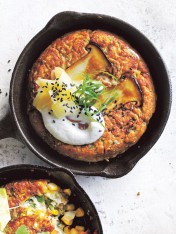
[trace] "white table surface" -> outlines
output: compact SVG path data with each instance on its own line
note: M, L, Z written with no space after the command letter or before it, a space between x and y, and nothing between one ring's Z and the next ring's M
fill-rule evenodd
M129 1L107 0L109 1L97 0L90 1L84 0L35 0L0 0L0 88L2 91L0 98L0 118L3 118L8 108L8 97L5 97L5 93L8 92L12 71L19 55L27 43L36 33L42 29L52 16L59 12L69 10L84 12L95 12L107 14L117 17L131 24L143 32L153 43L159 51L164 59L168 69L172 81L173 91L173 101L171 114L167 125L164 132L156 144L128 175L118 179L108 179L97 177L90 177L76 176L77 180L86 191L94 203L99 213L105 234L176 234L176 152L175 148L176 144L176 95L174 91L176 87L176 0L162 0L158 1L150 0L137 0ZM11 138L0 140L0 167L15 164L25 163L47 165L30 152L26 146L16 140ZM136 195L140 192L139 196Z

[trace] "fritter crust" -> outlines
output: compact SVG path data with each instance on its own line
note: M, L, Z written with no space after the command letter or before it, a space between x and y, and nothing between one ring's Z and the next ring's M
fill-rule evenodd
M52 43L40 56L32 67L29 77L29 101L28 112L31 124L39 136L56 151L60 154L82 161L93 162L101 161L105 159L107 160L121 154L138 141L145 131L148 123L155 110L155 106L156 98L154 88L150 74L146 64L138 54L136 55L130 50L134 50L126 41L111 33L99 30L92 31L88 30L79 30L63 36ZM112 65L114 73L118 79L127 73L133 75L136 79L143 93L143 104L140 108L130 103L126 103L125 105L117 106L117 108L110 111L104 116L106 127L105 131L102 137L92 144L79 146L69 145L62 142L56 139L45 129L41 115L31 104L36 93L37 89L35 82L38 77L49 79L52 70L57 66L65 69L87 54L86 47L90 43L96 43L102 50Z
M22 180L24 181L20 181L7 184L5 187L8 197L9 207L13 207L17 206L28 199L28 198L32 196L37 195L39 196L43 194L47 184L47 180L36 180L32 181L26 180Z
M10 234L15 232L21 225L25 225L27 227L30 234L34 234L42 231L42 232L46 231L50 232L54 229L48 219L33 215L34 216L24 216L24 208L20 207L20 204L24 202L33 196L41 196L45 191L46 190L48 181L46 180L22 180L24 181L19 181L10 183L5 185L6 192L7 192L9 207L14 209L10 210L12 219L8 224L5 229L5 233Z
M7 234L11 234L16 232L16 231L21 225L25 225L27 227L30 234L34 234L42 232L47 232L51 233L53 230L54 229L49 220L45 219L41 219L37 216L24 216L13 220L9 222L5 229L5 233Z

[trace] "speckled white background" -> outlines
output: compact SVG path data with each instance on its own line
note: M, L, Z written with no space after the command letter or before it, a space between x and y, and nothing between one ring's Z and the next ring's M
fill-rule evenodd
M90 196L96 207L100 216L105 234L176 234L176 152L175 148L176 142L176 93L175 95L176 86L176 4L175 0L163 0L157 1L141 0L125 1L110 0L106 1L100 0L89 1L85 0L26 0L0 0L0 88L3 92L0 96L0 118L2 119L8 108L8 97L5 97L5 93L8 92L12 71L19 55L27 43L36 33L42 29L52 16L61 11L70 10L84 12L95 12L108 14L119 18L131 24L140 30L152 41L163 57L168 68L172 82L173 90L173 102L171 114L166 128L160 139L152 149L137 165L129 174L119 179L108 179L96 177L88 177L76 176L78 181ZM23 144L12 138L0 140L0 167L15 164L25 163L47 165L34 156ZM139 191L141 196L136 196Z

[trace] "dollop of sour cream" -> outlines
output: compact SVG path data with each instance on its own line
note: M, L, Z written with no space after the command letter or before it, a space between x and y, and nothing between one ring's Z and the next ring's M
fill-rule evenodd
M102 135L104 131L104 120L102 114L99 115L99 119L101 120L101 123L91 119L85 115L85 113L84 108L78 118L76 118L76 114L72 115L65 116L61 118L56 118L52 115L48 115L48 110L46 109L41 111L41 112L43 119L44 124L47 130L57 139L65 143L73 145L79 145L90 144L94 142L99 139ZM92 117L93 119L98 118L96 117L98 116L94 115ZM92 110L96 110L96 108L92 108Z
M47 88L46 92L48 92L51 98L52 102L52 107L59 105L57 113L61 112L63 114L54 115L54 110L52 113L51 110L53 108L48 108L48 105L44 108L38 108L42 116L45 127L50 133L52 135L57 139L64 143L74 145L81 145L90 144L94 142L100 138L103 134L105 129L105 124L104 119L102 113L98 112L95 107L89 107L89 117L84 108L77 105L71 100L67 101L66 98L60 102L57 101L57 99L53 98L53 90L48 90ZM57 79L59 73L59 79L60 85L64 84L64 92L68 91L71 93L75 91L75 87L71 79L63 69L59 68L55 69L56 77ZM52 79L51 81L47 81L47 83L53 83ZM41 92L39 88L39 93ZM66 87L66 91L65 90Z

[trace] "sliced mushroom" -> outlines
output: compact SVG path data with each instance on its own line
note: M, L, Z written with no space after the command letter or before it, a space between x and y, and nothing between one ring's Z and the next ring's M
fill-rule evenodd
M132 75L132 73L126 74L113 85L112 80L109 81L109 76L107 71L113 70L112 65L106 57L102 50L98 46L94 44L89 44L87 47L88 50L90 50L88 54L69 67L66 71L73 81L78 82L78 83L84 79L86 74L93 78L96 76L101 80L101 76L107 83L107 78L111 85L106 84L102 81L107 87L106 92L103 92L103 95L100 95L99 99L99 103L95 104L95 107L99 107L100 104L105 102L106 99L118 92L117 98L106 108L111 109L118 105L123 105L129 102L134 102L136 106L141 106L143 101L143 94L137 81Z
M114 108L115 109L122 105L127 104L125 103L133 102L135 106L142 106L143 100L143 94L141 89L136 79L132 76L129 76L125 78L121 80L121 81L117 86L113 87L107 87L106 91L102 94L104 95L100 95L99 100L100 103L104 103L109 97L113 96L117 93L118 94L115 100L108 105L107 108L109 110ZM97 109L99 105L99 103L98 102L95 106Z
M129 102L133 102L137 105L135 106L142 106L143 98L143 94L141 89L136 79L132 76L129 76L122 80L118 86L118 91L122 94L117 97L118 101L118 104L124 104Z
M86 73L87 74L93 78L97 74L104 71L107 71L108 69L111 65L110 63L100 48L93 44L89 44L86 48L90 51L89 52L87 55L80 59L75 63L68 68L66 70L67 74L70 76L73 81L78 81L78 82L84 79Z

